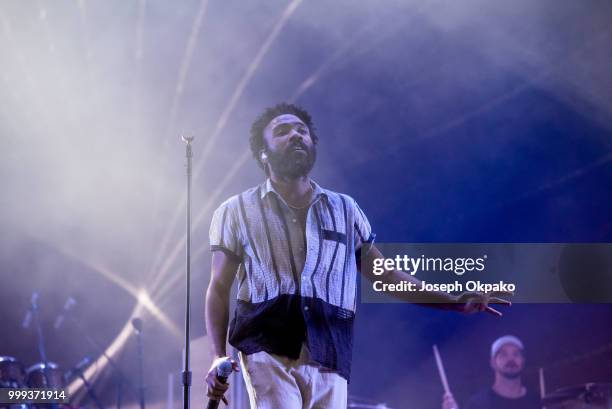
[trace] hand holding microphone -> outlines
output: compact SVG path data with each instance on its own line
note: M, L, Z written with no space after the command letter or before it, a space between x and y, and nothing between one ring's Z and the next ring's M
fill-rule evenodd
M208 404L207 409L217 409L221 400L227 405L227 401L224 394L229 387L227 380L232 371L239 372L239 366L235 361L227 357L220 357L214 360L206 377L207 389L207 395L210 399Z

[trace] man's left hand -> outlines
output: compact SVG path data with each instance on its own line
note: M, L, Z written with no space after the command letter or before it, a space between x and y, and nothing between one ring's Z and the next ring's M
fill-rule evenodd
M490 304L498 304L510 306L512 303L504 298L501 297L511 296L515 293L506 291L496 291L491 293L473 292L467 292L460 294L457 298L457 306L459 311L466 314L470 314L484 311L497 316L502 316L503 314L498 310L490 306Z

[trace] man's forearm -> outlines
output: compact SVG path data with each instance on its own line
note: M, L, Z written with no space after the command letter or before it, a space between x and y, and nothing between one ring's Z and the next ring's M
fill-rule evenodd
M398 284L402 282L408 282L417 288L421 288L421 281L409 274L398 270L387 270L381 275L377 275L373 273L374 260L384 258L381 252L374 245L366 252L362 261L358 266L363 274L371 281L380 281L387 284ZM441 309L458 309L457 298L449 293L434 291L402 291L398 292L393 292L393 296L405 302L415 303Z
M431 291L400 291L392 293L395 297L403 301L424 305L435 308L444 309L455 309L457 298L447 292ZM370 276L372 281L377 278L384 283L389 284L398 284L405 281L413 284L417 288L421 288L421 281L413 276L405 272L396 270L386 272L383 276Z
M205 314L207 334L211 342L212 351L215 357L226 356L226 342L229 314L229 291L211 282L207 290L205 305Z

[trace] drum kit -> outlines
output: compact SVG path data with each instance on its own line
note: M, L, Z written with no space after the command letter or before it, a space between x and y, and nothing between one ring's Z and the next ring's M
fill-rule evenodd
M92 360L88 357L83 358L77 365L66 371L47 359L46 345L40 318L39 293L33 292L29 306L21 325L25 330L33 326L36 331L37 345L41 361L27 368L14 356L0 356L0 388L21 389L25 388L48 389L68 389L72 382L79 378L87 397L92 408L104 409L104 406L96 394L92 385L85 374L88 367L92 364ZM55 330L59 329L64 321L69 322L83 334L83 338L93 350L105 358L112 371L117 390L116 395L116 407L121 408L124 390L129 391L139 397L141 402L144 402L144 389L142 371L139 378L139 386L135 384L122 370L115 361L88 333L87 328L70 313L78 303L70 296L66 301L61 312L57 317L53 326ZM64 404L59 405L50 403L19 405L6 405L0 402L0 409L28 409L47 407L67 409L72 407ZM142 369L142 343L141 338L142 322L141 318L133 318L132 324L138 337L139 353L139 364Z
M16 389L23 388L50 388L57 389L65 387L65 375L58 365L52 362L42 363L37 363L26 369L22 363L14 357L10 356L0 356L0 388L12 388ZM27 409L40 405L22 404L15 404L13 405L0 405L1 408L18 409ZM66 408L69 406L63 405L57 405Z
M90 401L91 405L97 409L105 409L85 375L86 368L93 362L89 357L85 357L74 367L67 371L62 370L59 365L47 359L45 339L41 322L38 301L39 296L38 292L33 292L31 299L30 306L22 323L24 329L35 326L40 357L41 361L27 368L16 358L11 356L0 356L0 388L21 389L25 388L48 389L67 389L71 382L79 378ZM120 408L123 392L123 385L127 386L132 391L136 391L135 387L114 361L87 332L80 322L68 314L77 304L73 298L69 296L61 313L55 321L54 327L57 331L65 320L69 321L83 332L85 340L106 359L113 371L117 385L117 407ZM6 405L0 402L0 409L31 409L43 407L60 408L65 409L72 407L68 405L51 403L37 404L31 403L24 405Z
M542 400L543 407L547 409L612 409L612 383L587 383L585 384L572 386L561 388L545 396Z
M21 362L14 357L8 356L0 356L0 387L5 388L63 388L65 385L65 377L58 365L52 362L35 364L25 369Z

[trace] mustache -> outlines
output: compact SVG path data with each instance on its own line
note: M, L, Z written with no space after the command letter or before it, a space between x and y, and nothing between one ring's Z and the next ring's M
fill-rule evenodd
M298 141L291 144L287 149L289 150L293 150L297 148L303 149L303 150L307 151L309 150L307 146L303 143Z

